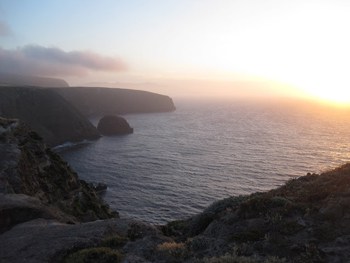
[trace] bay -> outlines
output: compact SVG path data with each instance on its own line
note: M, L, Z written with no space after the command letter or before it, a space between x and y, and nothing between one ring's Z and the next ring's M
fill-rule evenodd
M177 219L182 219L200 212L214 201L233 195L249 194L258 191L265 191L280 185L289 179L310 173L316 173L327 170L350 161L350 114L349 110L305 102L285 101L256 101L180 100L175 102L177 111L165 113L131 114L124 116L134 129L134 134L123 136L105 136L96 141L60 149L59 153L78 173L81 178L93 182L102 182L109 185L105 197L111 208L119 211L122 217L134 218L156 224L161 224ZM96 125L98 118L91 120Z

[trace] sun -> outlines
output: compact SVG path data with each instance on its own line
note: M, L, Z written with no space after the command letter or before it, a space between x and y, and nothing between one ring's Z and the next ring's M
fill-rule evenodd
M327 85L318 84L320 85L314 85L304 86L303 89L307 96L311 98L315 99L332 104L338 105L341 106L350 106L350 86L346 85L344 84L346 83L336 83L337 82L333 83L333 85L330 83Z

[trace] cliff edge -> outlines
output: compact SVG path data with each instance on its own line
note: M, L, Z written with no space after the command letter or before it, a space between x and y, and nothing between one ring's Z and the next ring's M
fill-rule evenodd
M167 96L145 91L113 88L89 87L72 87L68 88L54 88L57 92L86 116L97 115L101 116L104 115L110 115L130 113L139 113L162 112L174 111L175 107L171 98Z

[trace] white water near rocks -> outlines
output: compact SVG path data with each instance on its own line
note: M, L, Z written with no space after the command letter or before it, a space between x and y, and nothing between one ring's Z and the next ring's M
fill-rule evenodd
M313 105L278 102L222 102L175 101L177 108L176 112L144 114L132 114L124 116L134 130L134 134L122 136L103 137L96 141L61 150L60 153L78 173L82 179L95 182L103 182L109 186L105 196L106 201L123 216L140 219L152 223L160 224L176 219L185 218L199 212L216 200L230 196L268 190L283 183L291 178L328 169L350 161L350 115L348 110L334 109Z

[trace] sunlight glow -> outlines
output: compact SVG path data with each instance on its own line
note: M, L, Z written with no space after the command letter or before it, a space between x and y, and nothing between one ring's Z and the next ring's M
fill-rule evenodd
M43 23L41 15L33 18L27 9L15 4L17 11L12 13L12 21L4 21L13 27L15 35L24 37L1 38L8 44L2 47L9 56L14 56L17 62L23 62L20 51L29 43L36 43L45 48L56 47L68 53L72 51L91 50L104 57L120 57L128 67L122 71L108 71L93 64L87 76L62 73L63 63L54 56L49 57L59 63L53 68L64 78L75 85L84 85L90 82L109 82L137 84L138 89L146 88L171 95L187 95L191 84L199 96L215 96L219 94L223 96L272 96L307 97L337 103L350 104L350 34L348 34L350 22L350 1L340 0L257 0L235 1L230 0L172 1L159 1L145 6L139 5L137 1L109 1L103 4L92 1L88 4L81 0L73 1L61 0L69 4L69 8L57 1L38 1L37 7L31 2L26 5L33 10L40 7L42 15L50 12L51 23ZM47 58L48 54L31 53L39 60ZM75 57L69 63L81 68ZM70 11L64 19L59 15ZM87 10L81 13L81 6L86 6ZM164 87L149 87L149 83ZM8 68L12 63L2 63ZM169 93L169 87L173 87L173 92ZM29 57L30 66L33 58ZM244 81L249 84L241 85Z
M347 9L342 7L338 2L321 2L316 5L312 0L298 5L281 5L277 2L270 2L277 8L265 9L263 14L260 10L261 6L257 3L253 6L243 6L241 11L246 17L232 16L232 12L236 3L231 1L232 9L228 4L225 9L213 11L212 15L216 17L214 24L212 20L198 19L199 23L186 21L185 32L175 32L180 36L167 46L168 50L161 56L164 60L161 65L167 64L181 75L181 71L186 72L204 72L200 78L208 78L216 72L221 72L221 76L227 80L231 76L233 80L237 74L254 76L286 83L298 88L293 91L285 89L285 94L297 96L303 94L308 97L339 103L350 103L350 82L346 69L350 69L350 35L346 34L348 24L350 23ZM208 12L198 12L198 16L209 16ZM279 93L283 93L284 88L281 86Z
M350 104L350 90L348 85L344 87L344 83L339 83L339 81L334 81L334 83L326 83L322 85L316 86L310 85L304 88L308 95L323 101L337 104L342 105Z

